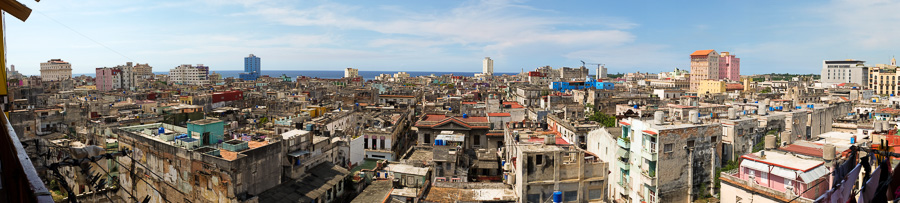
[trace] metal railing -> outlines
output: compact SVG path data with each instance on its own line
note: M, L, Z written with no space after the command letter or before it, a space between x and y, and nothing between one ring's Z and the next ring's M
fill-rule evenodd
M4 131L0 137L0 164L0 180L2 180L2 188L0 188L1 197L6 197L5 201L0 199L0 202L53 202L51 194L39 176L21 143L17 135L13 129L5 114L2 114L0 124L4 125L3 127Z

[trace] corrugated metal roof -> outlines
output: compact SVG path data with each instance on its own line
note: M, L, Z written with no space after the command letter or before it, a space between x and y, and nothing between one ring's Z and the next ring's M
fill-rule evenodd
M804 183L808 184L815 180L816 180L830 173L828 169L823 165L821 166L815 168L815 169L804 172L799 173L799 175Z

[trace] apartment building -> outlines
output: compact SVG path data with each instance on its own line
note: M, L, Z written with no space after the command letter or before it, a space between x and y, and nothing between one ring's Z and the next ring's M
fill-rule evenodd
M60 59L52 59L40 64L41 80L44 81L59 81L73 78L72 77L72 73L71 64L67 62Z
M720 68L719 59L719 54L714 50L699 50L690 54L691 64L690 86L690 90L695 91L699 88L701 81L706 80L719 80L719 66Z
M200 86L209 85L210 81L209 78L209 67L198 64L197 66L193 66L189 64L184 64L170 70L168 78L169 82L176 84L185 85L191 85Z
M715 168L718 167L717 149L721 142L722 132L721 124L714 122L700 120L697 112L691 112L688 120L683 121L667 122L663 117L663 112L657 112L653 120L643 120L632 118L627 118L619 123L622 129L621 134L615 139L620 152L616 154L616 167L610 170L619 170L620 177L616 177L619 181L610 185L623 192L614 196L615 198L631 202L692 202L702 194L711 194L712 191L700 191L701 188L708 188L713 182Z

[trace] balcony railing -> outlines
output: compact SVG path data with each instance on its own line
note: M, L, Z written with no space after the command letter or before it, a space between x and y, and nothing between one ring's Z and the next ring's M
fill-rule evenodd
M644 170L641 172L642 176L642 182L647 185L653 187L657 186L656 185L656 175L654 170Z
M0 169L0 180L2 180L2 188L0 188L0 196L6 197L8 202L53 202L51 194L39 177L31 161L25 151L5 114L0 113L0 125L3 125L4 130L0 138Z
M627 140L627 138L624 139L620 137L618 138L617 139L617 144L622 148L626 149L630 149L630 140Z

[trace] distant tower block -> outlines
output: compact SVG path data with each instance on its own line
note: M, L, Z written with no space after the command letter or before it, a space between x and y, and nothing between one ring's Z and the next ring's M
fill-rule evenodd
M605 66L601 64L602 65L598 65L596 78L598 82L599 81L604 78L607 78L608 74L607 73L607 68L605 68Z
M492 75L494 71L493 66L493 60L489 57L485 57L483 61L483 74L488 75Z

